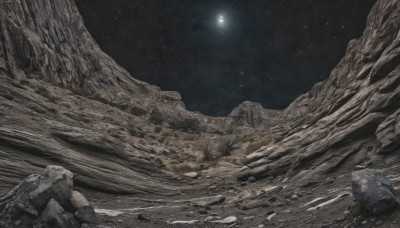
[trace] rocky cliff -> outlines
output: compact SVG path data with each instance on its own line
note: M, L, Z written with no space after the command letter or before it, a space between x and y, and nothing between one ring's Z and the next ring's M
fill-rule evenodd
M320 182L327 173L346 170L357 165L391 166L398 162L398 158L395 154L399 147L397 138L398 132L396 119L399 114L400 96L399 80L400 64L400 39L399 35L400 23L400 2L396 0L378 1L369 15L367 25L362 37L349 43L347 53L326 81L318 84L308 93L300 97L284 111L284 115L293 118L293 127L283 140L268 148L248 156L246 161L247 165L239 172L238 179L244 179L252 175L260 178L268 176L285 176L295 181L300 185L306 185Z

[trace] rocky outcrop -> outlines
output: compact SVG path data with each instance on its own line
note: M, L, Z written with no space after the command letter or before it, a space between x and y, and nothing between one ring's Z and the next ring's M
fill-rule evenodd
M70 171L58 166L48 166L41 176L35 174L30 176L23 181L4 197L0 199L0 219L3 223L1 225L5 227L51 227L64 228L79 227L84 223L95 224L97 221L95 212L86 199L82 194L73 190L73 183L72 179L73 175ZM77 204L77 201L84 201L84 205Z
M229 117L233 118L234 122L238 124L246 124L254 128L259 128L273 126L277 125L280 121L282 116L282 111L276 110L272 110L263 108L261 104L248 101L245 101L233 110L229 115Z
M396 0L382 1L376 3L369 16L366 29L362 37L349 43L346 55L334 70L326 81L319 83L308 93L300 97L285 110L282 114L291 120L291 129L281 141L272 146L247 157L246 164L238 174L238 179L247 179L250 175L259 178L270 176L285 176L302 186L320 182L325 174L335 171L339 172L358 165L373 164L378 165L387 165L394 164L398 159L392 156L382 156L378 154L388 154L397 150L399 145L396 138L397 132L397 113L400 107L399 99L400 47L400 39L398 35L400 30L400 1Z

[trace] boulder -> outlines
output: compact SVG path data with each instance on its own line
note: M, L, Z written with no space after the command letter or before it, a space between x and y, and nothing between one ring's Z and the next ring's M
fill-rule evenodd
M47 205L43 212L42 216L42 220L43 224L45 227L60 228L71 228L80 227L80 224L79 224L71 213L65 211L59 203L53 199L50 199L50 200Z
M70 198L72 193L73 183L73 173L60 166L47 166L44 172L41 176L39 186L29 194L31 200L35 207L39 209L43 209L52 198L61 204L65 204Z
M367 211L372 214L377 215L387 212L394 208L397 204L396 200L393 194L393 189L390 182L384 175L381 171L369 169L363 169L365 170L356 171L352 173L352 189L354 198L361 208Z

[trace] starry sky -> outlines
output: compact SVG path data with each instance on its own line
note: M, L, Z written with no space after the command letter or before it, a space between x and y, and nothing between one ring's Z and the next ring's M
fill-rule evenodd
M283 109L298 96L308 91L314 84L327 78L334 67L344 55L348 42L352 39L360 37L365 27L367 16L376 0L215 0L75 0L78 6L88 29L104 51L110 55L136 78L158 86L165 90L175 90L180 92L188 109L214 116L227 115L232 109L243 101L248 100L261 103L264 107L274 109Z

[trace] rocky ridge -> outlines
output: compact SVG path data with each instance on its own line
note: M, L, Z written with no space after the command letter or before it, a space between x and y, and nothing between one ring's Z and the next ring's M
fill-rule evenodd
M349 43L347 53L326 81L318 84L308 93L300 97L284 111L284 115L293 117L298 116L305 116L292 119L292 128L283 140L268 148L248 156L246 160L246 165L238 174L238 179L245 179L252 175L258 178L270 176L285 176L303 186L320 182L327 173L347 170L358 165L390 166L397 163L399 159L395 155L398 150L396 121L399 111L399 68L400 64L399 39L400 1L378 1L369 15L366 29L362 37Z

